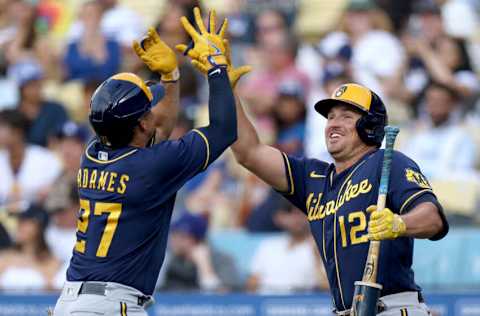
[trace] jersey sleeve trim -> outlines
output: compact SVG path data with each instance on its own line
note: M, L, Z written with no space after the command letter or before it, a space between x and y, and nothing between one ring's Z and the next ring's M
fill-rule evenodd
M201 136L205 143L206 147L206 159L204 164L202 168L202 170L205 170L207 167L209 162L210 156L210 147L209 142L207 138L204 133L197 129L193 129L192 131L197 133Z
M85 154L88 159L100 164L105 164L112 163L131 155L136 152L138 151L138 149L134 149L116 158L109 160L100 160L93 157L88 153L88 151L93 144L95 142L92 142L85 150Z
M293 178L292 173L292 171L288 157L283 151L282 153L283 157L287 171L287 181L289 185L289 189L291 190L285 194L292 195L293 195L295 191Z
M404 208L408 205L411 200L424 193L428 192L433 194L433 191L430 189L423 189L413 194L408 198L405 201L402 205L399 211L399 212L401 215L404 210Z

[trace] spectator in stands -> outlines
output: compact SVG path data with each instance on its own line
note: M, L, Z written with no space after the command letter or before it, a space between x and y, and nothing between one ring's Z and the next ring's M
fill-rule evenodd
M273 37L267 42L259 43L261 54L261 64L263 68L251 74L244 83L240 92L246 103L252 105L252 111L258 116L263 116L270 115L275 104L279 84L286 80L298 81L304 88L307 94L309 91L309 80L306 75L296 68L294 61L297 49L297 43L293 37L285 33L278 33L278 36Z
M77 173L80 166L80 158L89 139L90 133L85 127L72 121L67 121L61 128L56 135L58 153L63 167L61 175L57 178L55 182L65 184L75 182L77 178Z
M29 59L35 59L39 61L46 73L47 77L51 76L55 70L57 61L52 51L51 42L38 31L38 18L37 5L30 1L18 0L16 1L9 1L1 6L9 16L8 21L10 27L6 27L3 39L0 39L0 48L2 48L1 42L4 41L5 45L4 50L6 62L10 65Z
M133 40L138 40L146 31L146 27L143 21L143 17L133 10L124 5L117 0L99 0L98 2L103 6L104 14L102 18L101 25L102 32L108 37L113 38L119 42L125 50L131 50L131 45ZM127 20L128 22L128 27L124 27Z
M441 14L441 10L438 4L438 1L432 0L415 0L412 7L413 12L409 19L407 26L407 30L405 30L409 36L418 37L423 37L426 42L431 45L439 38L445 35L445 31Z
M423 38L410 38L405 41L406 45L411 53L418 58L424 67L425 77L430 77L434 80L450 87L460 96L464 98L470 97L476 94L480 91L480 83L476 75L472 70L469 56L464 41L451 38L447 36L441 36L434 41L432 45L428 44Z
M182 16L187 16L191 11L187 11L184 5L183 5L177 1L167 1L162 15L158 20L156 28L160 36L165 43L171 47L173 47L179 43L183 43L188 42L188 38L186 33L179 21Z
M274 9L267 9L260 12L255 20L255 33L256 43L258 44L271 42L275 42L277 37L282 36L284 34L288 34L289 31L287 23L286 18L282 12Z
M25 60L9 67L9 76L13 78L18 84L20 92L20 102L17 109L30 121L30 127L27 134L27 142L46 147L50 136L51 136L68 120L68 116L63 106L55 102L45 100L42 94L43 80L44 73L39 63L34 60Z
M264 183L253 175L249 175L251 182L255 181L256 184L260 185L264 195L261 200L252 205L248 204L255 201L251 198L247 197L259 189L252 185L246 185L244 189L240 213L242 215L247 218L243 221L246 228L249 232L278 232L284 229L278 225L274 218L275 213L285 202L282 196L277 192L270 188L266 188Z
M342 27L344 31L348 36L352 50L352 58L351 60L354 80L367 86L373 90L378 92L383 97L389 97L385 93L389 91L383 87L394 77L401 66L405 57L404 50L400 41L391 33L392 29L391 22L383 11L378 8L373 0L351 0L342 22Z
M287 81L280 83L278 90L278 95L273 112L277 128L277 137L276 146L283 152L299 156L303 156L304 152L305 124L305 119L306 109L305 107L306 97L304 89L298 81Z
M102 81L119 71L121 63L121 47L115 38L109 38L103 33L100 27L103 13L103 7L99 1L88 1L82 5L80 16L83 27L83 31L80 37L69 43L64 57L65 73L66 79L77 79Z
M459 94L468 97L478 88L477 80L471 77L470 61L463 41L449 38L445 32L441 14L441 8L432 0L420 0L413 3L413 13L410 17L409 22L402 31L401 38L408 55L403 65L398 71L396 78L386 86L389 95L410 107L415 112L422 92L428 83L431 77L438 81L455 88Z
M211 247L206 240L207 227L208 223L204 217L186 212L175 221L171 225L170 246L171 256L164 268L164 273L165 277L162 289L172 291L210 291L221 292L240 288L238 272L232 259L228 256Z
M60 262L51 253L45 240L44 232L48 222L48 217L44 210L35 205L31 205L25 210L17 214L18 220L18 224L15 236L15 242L13 247L0 253L0 289L5 290L27 291L30 290L48 290L52 289L52 281L60 266Z
M452 88L441 83L431 82L427 88L425 94L425 108L427 116L424 120L420 118L413 130L412 136L406 142L402 151L416 161L426 176L432 179L451 179L455 177L469 177L475 174L474 169L476 162L476 150L474 141L470 135L464 129L461 124L460 101L458 94Z
M0 173L1 177L0 186L0 204L7 208L7 210L13 211L17 210L24 201L43 201L50 185L58 176L61 171L61 164L53 154L48 150L39 146L26 144L26 139L29 124L27 118L19 110L5 110L0 113Z
M255 33L254 26L255 28L254 18L245 8L247 4L245 1L233 0L228 0L224 2L227 9L227 16L229 23L228 31L232 54L232 64L236 65L245 64L244 57L245 49L250 48L255 41Z
M47 230L47 241L54 255L63 262L65 262L70 259L75 240L76 214L78 210L77 175L80 165L80 158L84 150L88 135L88 130L73 122L67 122L58 133L58 151L63 167L62 172L50 186L50 190L45 200L45 207L52 217L52 223Z
M89 2L100 5L103 13L98 30L96 30L107 38L115 41L120 44L120 52L122 59L122 68L126 71L134 71L143 64L134 53L131 45L133 40L139 40L146 31L146 27L141 16L133 10L115 0L102 0L96 1L90 0L85 2L88 6ZM81 19L73 23L69 31L68 37L72 41L77 41L83 36L87 27ZM127 20L128 22L128 27L124 27Z
M74 182L62 184L60 183L54 184L45 202L45 207L51 218L50 223L47 228L45 234L46 241L54 257L59 260L61 266L53 278L52 283L53 289L61 290L66 279L66 272L72 255L72 251L76 241L76 236L77 216L79 208L79 199L77 190L77 186Z
M45 233L46 241L54 256L64 264L70 260L76 240L77 215L79 208L79 200L76 183L72 182L61 186L58 184L52 188L45 202L45 208L51 219L50 223L47 228Z
M326 289L326 279L324 275L323 281L319 284L319 267L323 267L323 265L315 253L315 246L310 236L308 224L304 214L289 203L284 201L283 205L274 213L274 221L287 232L285 235L281 235L264 240L258 247L252 260L250 274L247 284L247 290L258 292L265 294L280 293L289 293L311 291L315 289Z

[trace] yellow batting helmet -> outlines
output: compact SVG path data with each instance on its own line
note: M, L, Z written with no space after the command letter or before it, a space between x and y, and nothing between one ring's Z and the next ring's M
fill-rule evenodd
M328 113L333 106L340 104L346 104L351 106L363 114L356 124L357 131L362 141L369 145L375 145L380 148L384 135L384 128L388 123L388 119L386 109L384 103L378 95L369 89L361 85L353 83L350 83L339 86L333 93L330 98L325 99L318 101L315 105L315 110L327 119Z

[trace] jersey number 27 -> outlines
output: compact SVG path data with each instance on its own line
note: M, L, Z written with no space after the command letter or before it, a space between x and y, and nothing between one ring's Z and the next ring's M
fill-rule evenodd
M105 226L96 254L97 257L106 257L116 229L117 227L118 221L122 211L122 204L118 203L96 202L94 203L93 214L95 216L100 216L106 212L108 215ZM89 200L80 199L80 211L81 213L77 221L77 231L85 234L87 232L91 210ZM86 240L80 239L76 241L74 250L80 253L85 253L86 245Z

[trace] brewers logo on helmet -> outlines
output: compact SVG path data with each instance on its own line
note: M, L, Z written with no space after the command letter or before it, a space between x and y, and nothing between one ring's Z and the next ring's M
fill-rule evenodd
M349 105L362 112L362 117L356 122L356 128L360 138L363 142L369 145L374 145L380 148L384 135L384 128L388 123L388 119L386 109L383 102L379 96L369 89L360 85L352 83L348 83L341 86L335 90L330 98L318 101L315 105L315 110L327 118L329 110L335 105L342 103Z
M96 90L92 96L90 104L90 108L89 119L92 126L102 143L112 147L119 147L127 145L130 142L133 135L133 131L142 116L144 115L164 97L164 89L162 85L158 84L147 85L141 78L132 73L119 73L105 80Z

